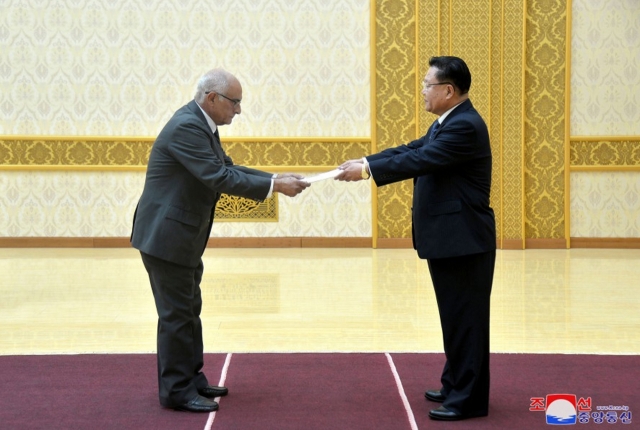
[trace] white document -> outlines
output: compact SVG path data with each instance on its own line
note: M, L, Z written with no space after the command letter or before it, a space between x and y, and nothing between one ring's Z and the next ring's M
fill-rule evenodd
M329 171L313 176L309 177L305 177L303 180L309 183L311 183L328 179L330 179L334 178L344 171L339 169L335 169L330 171Z

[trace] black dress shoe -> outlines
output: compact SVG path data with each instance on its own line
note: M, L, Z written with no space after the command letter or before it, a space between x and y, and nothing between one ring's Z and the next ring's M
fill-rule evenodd
M193 399L187 403L176 407L174 409L183 411L196 412L212 412L218 410L219 406L217 402L208 399L201 396L198 396Z
M198 390L198 394L202 396L210 398L221 397L228 395L228 389L225 387L212 386L210 385L206 387Z
M441 394L441 390L427 390L425 393L425 398L430 401L442 403L445 399L445 396Z
M431 410L429 413L429 417L434 420L448 421L452 421L461 420L467 417L449 410L442 406L441 406L436 409Z

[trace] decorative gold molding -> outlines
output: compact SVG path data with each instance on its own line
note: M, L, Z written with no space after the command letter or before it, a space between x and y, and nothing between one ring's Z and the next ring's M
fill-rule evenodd
M237 222L278 222L278 206L277 193L273 193L271 197L261 202L236 196L222 195L216 206L215 215L216 221Z
M570 240L571 224L570 207L571 209L570 180L571 163L570 160L570 146L571 110L571 52L572 30L572 1L568 0L566 8L567 10L567 15L565 33L565 61L566 65L565 76L565 100L564 104L565 108L564 117L565 117L564 142L564 190L565 194L564 201L564 210L565 228L564 235L567 241L567 248L571 247Z
M356 237L341 237L329 238L307 237L213 237L208 240L207 247L212 248L370 248L372 244L372 238ZM131 246L129 237L0 237L0 248L127 248Z
M572 171L599 170L607 171L616 170L626 171L631 170L635 171L640 170L640 136L622 136L618 137L604 136L595 136L591 137L581 136L575 136L570 138L570 163Z
M0 170L125 170L136 171L145 170L154 137L60 136L0 136ZM349 137L331 138L315 137L293 138L272 138L232 137L223 139L223 144L228 154L237 163L249 166L269 166L270 170L277 170L297 168L297 171L315 170L335 167L347 159L362 157L370 152L371 139L366 137Z

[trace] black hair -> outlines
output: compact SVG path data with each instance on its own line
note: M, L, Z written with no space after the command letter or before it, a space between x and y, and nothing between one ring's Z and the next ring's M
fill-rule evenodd
M434 56L429 59L429 66L437 69L435 76L439 82L450 82L457 88L458 88L461 94L466 94L469 90L471 83L471 74L465 62L461 58L452 56Z

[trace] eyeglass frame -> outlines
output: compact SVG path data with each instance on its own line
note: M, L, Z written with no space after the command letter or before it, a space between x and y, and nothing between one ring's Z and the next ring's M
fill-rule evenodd
M423 90L427 90L431 88L432 86L443 85L450 85L454 86L454 84L450 82L443 82L427 84L424 81L423 84Z
M221 93L219 93L215 91L205 91L204 94L207 95L213 92L214 93L232 102L234 108L240 105L242 101L241 99L233 99Z

